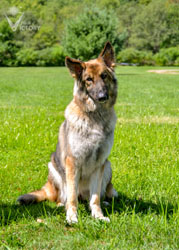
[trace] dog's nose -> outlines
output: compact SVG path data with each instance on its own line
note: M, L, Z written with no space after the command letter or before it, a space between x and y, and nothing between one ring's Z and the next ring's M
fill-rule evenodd
M108 96L107 92L104 92L100 91L98 95L98 101L101 102L106 102L104 101L108 100Z

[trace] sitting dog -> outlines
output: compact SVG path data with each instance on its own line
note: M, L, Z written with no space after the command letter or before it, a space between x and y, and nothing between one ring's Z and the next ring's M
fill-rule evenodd
M86 62L66 57L66 64L72 76L75 80L74 85L73 99L67 107L65 111L65 120L60 127L58 142L56 150L51 156L51 160L48 166L49 171L47 183L39 190L20 196L17 201L21 204L29 204L46 200L54 201L59 205L66 205L66 218L68 223L74 223L78 221L77 216L77 205L79 196L83 199L89 199L91 212L93 217L102 220L109 221L109 217L104 217L100 205L100 197L106 197L110 198L118 196L111 182L112 174L111 166L108 159L113 143L114 132L116 120L116 116L113 107L116 101L117 95L117 81L114 72L115 61L113 48L108 41L97 59L93 59Z

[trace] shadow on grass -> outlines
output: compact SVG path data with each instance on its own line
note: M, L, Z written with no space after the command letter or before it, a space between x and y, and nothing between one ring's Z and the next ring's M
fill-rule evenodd
M131 199L123 194L119 194L119 197L112 200L108 200L109 206L105 207L103 204L102 207L105 215L112 214L116 212L120 214L124 212L129 213L129 214L135 212L136 214L140 213L141 214L155 213L156 215L160 215L164 216L168 219L178 208L177 204L175 205L165 202L161 200L157 203L147 202L140 199ZM24 219L29 220L35 219L43 217L48 217L55 216L61 214L65 217L64 207L56 207L55 203L45 202L41 202L43 203L34 204L26 206L22 206L14 204L0 204L0 225L2 226L9 225L14 222L17 222L24 218ZM79 201L84 205L86 210L90 213L89 208L89 202Z
M45 217L55 216L61 213L64 213L64 208L62 207L57 207L55 204L49 205L49 202L41 202L41 203L29 205L25 206L16 204L0 204L0 226L10 225L11 223L16 222L17 222L23 219L28 220L36 219L40 218Z
M143 201L142 198L136 199L132 199L124 195L119 193L119 195L118 197L111 201L113 202L107 201L111 203L110 204L107 208L107 211L105 212L104 210L104 213L107 213L111 214L117 212L120 214L126 211L127 213L131 213L135 212L136 214L140 213L141 214L155 213L156 215L160 215L164 216L168 219L177 209L178 211L178 206L179 205L175 204L168 203L162 200L162 199L155 203L148 201Z

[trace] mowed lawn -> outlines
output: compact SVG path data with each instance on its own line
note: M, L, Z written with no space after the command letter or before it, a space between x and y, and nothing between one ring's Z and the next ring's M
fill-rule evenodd
M63 122L65 108L72 98L73 80L65 67L58 68L0 68L0 226L0 249L140 249L179 249L179 75L160 74L150 73L146 71L157 68L143 67L117 67L116 71L118 80L118 98L115 108L118 119L116 126L114 145L110 157L113 170L113 183L119 194L119 198L112 201L108 207L102 206L104 213L110 217L111 222L107 223L92 219L87 203L79 203L78 215L80 223L70 226L66 224L65 217L65 212L63 208L57 208L55 203L45 202L37 205L25 206L19 206L16 202L17 197L22 194L40 188L46 181L48 172L47 167L51 154L56 147L59 126Z

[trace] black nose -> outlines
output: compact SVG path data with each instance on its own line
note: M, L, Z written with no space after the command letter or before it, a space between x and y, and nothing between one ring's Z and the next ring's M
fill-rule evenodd
M104 102L108 100L108 94L105 92L100 91L98 95L98 101L100 102Z

